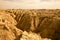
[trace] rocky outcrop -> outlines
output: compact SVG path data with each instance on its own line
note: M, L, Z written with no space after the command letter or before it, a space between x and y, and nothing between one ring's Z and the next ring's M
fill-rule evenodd
M15 19L9 14L3 13L5 12L0 12L0 40L15 40L17 36L18 36L23 32L15 26L17 23Z

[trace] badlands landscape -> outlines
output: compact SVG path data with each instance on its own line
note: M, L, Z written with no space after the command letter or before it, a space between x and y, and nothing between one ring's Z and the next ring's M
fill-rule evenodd
M0 9L0 40L60 40L60 10L58 9L51 9L53 10L49 9L48 10L46 9L29 9L31 10L27 9Z

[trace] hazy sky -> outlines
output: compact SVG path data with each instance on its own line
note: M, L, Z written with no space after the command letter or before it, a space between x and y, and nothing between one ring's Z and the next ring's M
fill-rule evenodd
M0 0L0 8L17 8L30 9L39 9L43 8L46 9L44 8L49 9L55 9L59 8L60 10L60 0Z

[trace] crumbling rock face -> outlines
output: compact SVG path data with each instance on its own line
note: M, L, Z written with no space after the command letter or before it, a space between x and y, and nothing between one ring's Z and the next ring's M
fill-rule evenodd
M12 10L9 9L9 10L5 10L5 12L7 13L5 16L3 15L0 17L4 19L6 18L7 20L6 20L7 22L5 22L4 24L6 27L7 30L8 30L8 32L6 32L7 35L9 34L8 32L10 32L13 35L13 40L15 39L15 40L38 40L39 39L39 40L43 40L43 39L39 39L40 38L42 37L42 38L48 38L53 40L60 40L60 31L59 30L60 30L60 27L59 26L60 26L60 15L58 15L60 13L60 10L22 10L22 9L17 9L17 10L12 9ZM35 32L36 34L40 34L40 36L38 35L38 39L35 39L35 37L34 37L35 35L34 36L32 36ZM32 37L29 36L30 34L29 34L30 31L34 33L31 33L32 34L31 36L32 36ZM22 35L22 37L20 37L20 32L21 32L21 30L23 31L21 35ZM26 37L26 35L24 31L27 31L27 37ZM13 18L15 19L12 21ZM6 15L7 17L5 17ZM2 20L4 22L4 20ZM3 29L3 27L1 27ZM4 30L2 31L3 32ZM27 38L27 39L24 39ZM28 39L31 38L31 39ZM16 21L18 21L16 22ZM17 25L15 26L15 25ZM20 30L20 29L22 29ZM40 37L40 36L42 36ZM3 14L3 13L2 14ZM9 16L8 16L9 15ZM4 17L3 16L4 16ZM5 32L4 32L5 33ZM7 33L8 33L8 34ZM37 35L36 35L37 36ZM32 37L33 37L33 38Z
M15 26L17 23L15 19L10 15L3 12L0 12L0 40L15 40L18 35L20 35L21 31L20 29L19 29Z
M31 25L31 19L29 14L24 14L20 17L22 18L19 18L19 23L18 21L17 27L24 31L24 30L29 31L29 29Z
M32 31L36 33L40 33L41 35L40 35L42 38L51 38L52 40L60 40L60 31L59 31L60 27L58 26L58 24L60 25L60 21L57 20L60 20L60 17L58 15L54 15L58 13L58 11L56 11L56 13L53 10L48 12L47 10L44 11L42 10L41 12L38 13L38 12L35 11L35 10L29 10L28 12L25 12L23 13L23 12L22 13L23 15L22 16L19 16L19 19L17 15L17 17L19 21L18 21L17 27L19 28L26 31ZM26 13L24 14L24 13ZM42 11L43 11L43 12ZM21 14L20 15L21 15ZM20 20L19 20L20 19ZM58 21L58 22L57 21ZM58 23L59 22L59 23ZM58 23L58 24L57 23ZM19 25L19 26L18 25Z

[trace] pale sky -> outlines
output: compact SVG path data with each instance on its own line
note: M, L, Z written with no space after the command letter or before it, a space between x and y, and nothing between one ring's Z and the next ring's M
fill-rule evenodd
M28 9L60 9L60 0L0 0L0 8L15 8Z

